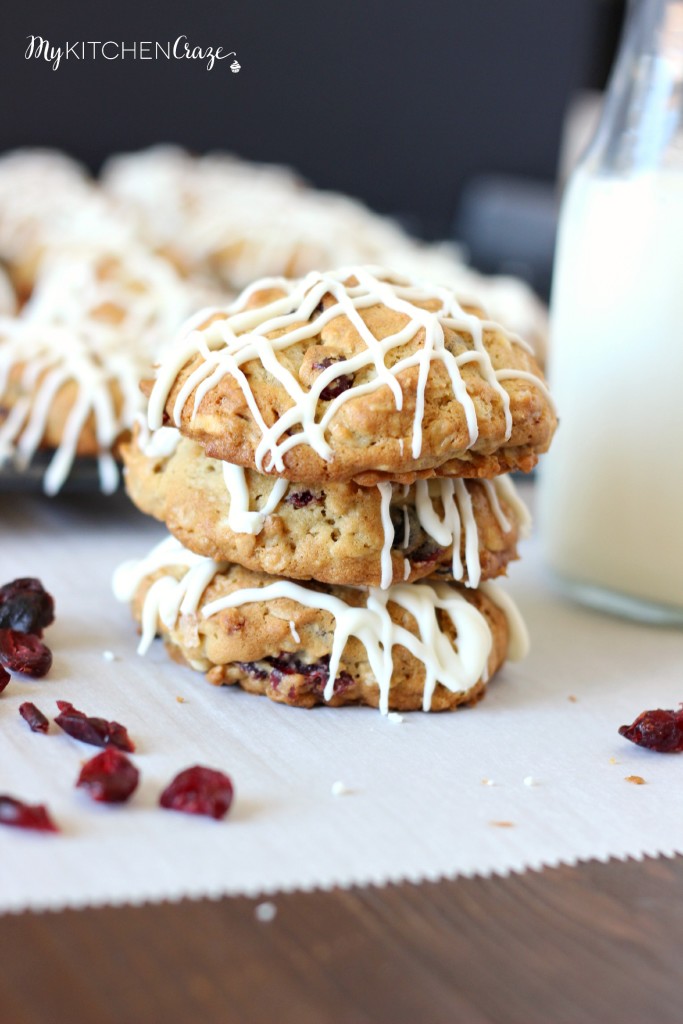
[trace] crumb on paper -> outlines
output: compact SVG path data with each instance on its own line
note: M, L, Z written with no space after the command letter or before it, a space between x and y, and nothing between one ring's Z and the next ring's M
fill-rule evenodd
M102 653L102 659L108 662L112 662L116 660L116 656L114 652L110 650L104 650Z
M293 638L296 643L300 643L301 642L299 633L296 630L294 622L290 619L289 624L290 631Z
M266 923L273 921L277 914L277 908L275 904L269 901L268 901L257 904L254 911L256 919L261 922Z
M630 775L625 777L625 781L635 785L643 785L647 783L644 778L638 775Z
M500 820L494 820L489 823L493 826L499 828L511 828L515 827L515 823L510 821Z
M337 796L349 795L353 791L341 780L336 780L332 785L331 789L332 795Z
M495 781L493 779L486 777L485 777L481 779L481 784L487 786L493 786L495 785Z
M397 724L402 724L404 721L404 716L398 712L394 711L390 711L387 715L387 719L390 723Z
M609 763L612 765L617 765L621 763L616 759L617 758L613 756L609 758Z
M535 787L539 785L539 781L533 776L529 775L524 778L523 784L528 787Z
M574 695L572 694L567 697L568 701L574 703L578 702L578 698Z
M174 699L180 704L188 703L185 697L179 695Z

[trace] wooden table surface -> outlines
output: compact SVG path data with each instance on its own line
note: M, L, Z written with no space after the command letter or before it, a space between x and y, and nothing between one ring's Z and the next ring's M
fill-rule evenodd
M255 901L243 898L0 918L0 1021L4 1024L323 1024L511 1024L677 1022L683 1019L680 979L683 948L683 858L597 863L508 877L276 896L277 916L268 924L256 920Z

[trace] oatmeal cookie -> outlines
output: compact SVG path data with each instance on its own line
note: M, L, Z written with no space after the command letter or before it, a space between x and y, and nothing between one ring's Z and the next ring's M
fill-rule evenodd
M144 559L122 565L115 574L114 589L119 600L132 601L134 617L142 624L141 654L159 633L173 657L206 674L211 683L235 685L282 703L309 708L322 702L335 706L364 703L383 710L445 710L480 699L486 683L507 658L524 654L527 633L513 604L491 583L476 591L434 581L397 585L387 591L297 583L197 556L183 548L174 538L166 539Z
M260 282L245 292L229 310L191 321L185 335L164 354L155 381L145 381L151 429L170 423L204 446L210 456L302 483L350 480L369 485L385 480L409 483L420 477L492 477L512 469L530 470L549 445L557 424L552 403L536 362L524 342L461 304L446 288L428 288L378 268L358 267L308 275L304 280Z
M504 572L509 561L517 558L517 541L528 525L528 514L508 478L485 481L440 480L419 481L412 486L388 483L367 488L350 481L305 486L269 477L210 458L196 442L182 436L176 428L163 428L151 436L141 429L122 449L126 470L126 489L138 508L160 520L186 547L201 555L237 563L256 571L329 583L377 586L417 580L438 572L444 578L454 578L473 587Z

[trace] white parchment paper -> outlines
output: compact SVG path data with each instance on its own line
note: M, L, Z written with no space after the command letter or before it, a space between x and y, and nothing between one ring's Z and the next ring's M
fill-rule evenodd
M653 755L620 739L616 728L650 706L673 707L683 699L683 632L636 625L574 606L554 594L544 577L532 539L506 582L528 621L534 649L526 662L506 667L477 708L439 715L411 714L398 724L369 709L290 709L230 688L214 689L202 676L169 661L159 641L145 660L135 654L137 639L130 615L111 595L109 577L120 560L144 554L164 529L139 515L125 500L0 497L0 581L27 575L39 575L57 599L57 623L46 633L56 661L46 681L14 681L0 697L0 792L47 804L64 832L56 837L0 828L0 907L2 911L234 894L515 871L587 858L683 852L683 755ZM52 719L58 698L69 700L84 711L124 722L137 742L142 784L131 803L122 807L97 806L73 786L82 762L97 752L51 727L50 735L32 734L17 712L21 701L32 700ZM229 818L220 823L158 809L158 794L176 772L198 762L231 774L238 794ZM642 775L645 786L624 781L628 775ZM334 782L342 782L349 792L333 796ZM103 651L113 651L117 660L105 661Z

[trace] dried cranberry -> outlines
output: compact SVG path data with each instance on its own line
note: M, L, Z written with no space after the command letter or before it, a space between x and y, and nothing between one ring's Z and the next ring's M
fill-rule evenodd
M309 688L315 691L322 692L329 678L329 655L315 662L306 663L291 655L284 653L276 657L268 658L267 661L272 665L271 676L271 682L276 688L284 676L295 674L303 676L307 681Z
M0 693L2 693L9 683L11 679L10 675L4 667L0 664Z
M683 752L683 709L677 710L668 710L659 709L642 712L630 726L621 726L618 731L620 735L640 746L658 752Z
M201 766L193 766L179 773L162 793L159 803L162 807L190 814L206 815L218 819L224 818L231 805L234 791L231 779L222 772Z
M110 803L125 802L137 788L139 780L139 772L126 755L114 747L109 747L89 760L82 768L76 786L86 789L93 800Z
M390 518L394 533L393 537L392 548L406 550L410 542L412 531L412 525L410 511L407 518L405 515L403 506L390 506Z
M309 490L305 490L295 492L287 496L285 500L287 504L292 505L296 510L307 506L313 502L319 505L324 502L325 495L322 493L315 495Z
M410 554L410 561L414 564L425 565L436 562L444 553L445 549L430 542L426 542Z
M40 580L33 578L19 578L0 588L0 628L14 630L22 633L39 634L54 621L54 602L51 596L45 591Z
M312 363L311 368L319 373L328 368L332 365L340 361L342 357L340 356L326 356L320 360Z
M0 795L0 824L26 829L48 832L55 832L59 831L51 819L45 805L29 805L7 795Z
M128 752L133 752L135 748L124 726L117 722L86 715L77 709L69 701L56 701L61 713L55 717L55 722L69 735L86 743L102 747L112 746Z
M0 663L11 670L37 678L45 676L52 665L52 654L48 647L39 639L35 636L18 632L10 629L0 629Z
M257 680L266 680L270 673L265 669L260 667L257 663L251 662L237 662L236 665L246 674Z
M48 733L49 722L46 716L31 702L25 702L20 705L19 710L20 715L27 723L33 732Z
M324 401L330 401L337 397L344 392L351 388L354 382L354 376L351 374L342 374L333 379L320 393L320 399ZM336 358L328 356L323 358L320 362L316 362L312 364L312 369L321 372L337 362L342 361L341 357Z
M107 723L108 727L108 734L107 745L113 747L117 748L122 751L134 752L135 746L128 734L126 727L115 721L111 721Z
M279 656L269 656L258 662L238 663L240 668L254 679L264 680L270 677L270 682L274 689L278 688L283 679L291 675L300 675L306 679L308 691L322 693L329 679L329 654L317 661L308 663L302 661L294 655L282 651ZM344 693L355 681L347 672L341 672L337 677L334 684L334 694ZM295 695L290 690L290 699Z
M326 401L331 401L352 387L354 382L354 375L342 374L335 378L321 391L320 396L321 400Z
M403 506L392 506L390 510L391 521L394 528L394 535L392 543L392 549L397 550L413 564L418 565L426 565L435 563L443 556L445 549L437 545L421 526L416 512L413 507L408 507L407 517Z

